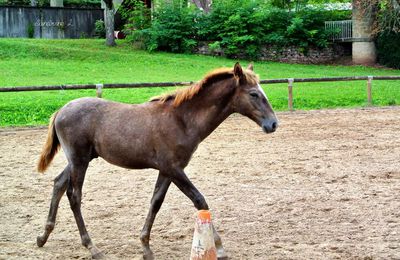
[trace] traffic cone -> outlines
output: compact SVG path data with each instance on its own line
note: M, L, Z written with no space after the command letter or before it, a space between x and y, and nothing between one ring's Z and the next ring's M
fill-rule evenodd
M211 213L207 210L199 210L195 223L195 227L194 232L190 260L217 260L217 252L214 240L213 230L211 220Z

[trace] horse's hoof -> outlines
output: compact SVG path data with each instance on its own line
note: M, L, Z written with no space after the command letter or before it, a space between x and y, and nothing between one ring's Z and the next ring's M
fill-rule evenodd
M227 260L229 259L227 255L223 249L221 250L222 249L218 250L217 251L217 259L220 260Z
M143 259L146 260L154 260L155 258L154 259L154 255L151 251L143 254Z
M36 240L37 246L39 247L43 247L46 242L45 238L44 240L42 236L38 236Z
M105 254L101 252L99 252L95 253L93 256L92 254L92 259L105 259L106 258Z
M220 260L227 260L229 259L226 253L225 252L224 248L223 248L221 244L218 248L217 246L217 259Z

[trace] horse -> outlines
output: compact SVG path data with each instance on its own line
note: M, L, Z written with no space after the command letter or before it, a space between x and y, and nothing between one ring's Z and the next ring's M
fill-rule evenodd
M106 257L92 241L87 231L81 212L82 188L86 171L91 160L100 157L112 164L129 169L153 168L159 171L146 220L140 235L144 259L155 259L149 244L151 230L156 216L163 202L168 189L171 183L175 184L193 203L197 210L205 210L209 209L205 199L185 174L184 169L188 164L199 143L209 135L229 116L234 113L239 113L251 119L261 127L265 133L272 133L278 128L278 121L265 93L259 84L259 77L254 73L252 63L244 70L238 62L233 68L222 68L214 70L197 83L187 88L178 90L173 93L156 97L145 103L136 105L113 102L98 98L82 98L71 101L54 113L50 120L47 137L36 168L42 173L47 169L61 145L68 162L64 170L55 178L51 202L44 233L37 237L37 246L43 247L54 228L59 202L65 191L78 227L82 243L90 252L93 259L100 259ZM218 259L227 258L218 231L213 227Z

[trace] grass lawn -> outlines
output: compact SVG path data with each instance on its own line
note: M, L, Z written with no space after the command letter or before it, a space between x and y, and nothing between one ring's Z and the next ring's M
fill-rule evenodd
M0 87L11 86L28 86L95 83L121 83L177 81L198 81L210 70L220 67L232 67L236 61L223 58L196 55L161 53L152 53L136 50L124 41L119 41L117 47L113 48L106 47L103 40L84 39L78 40L11 39L0 39ZM79 90L65 91L54 91L0 93L0 126L22 126L47 124L49 116L56 110L72 99L85 96L95 96L95 90ZM294 109L312 109L342 107L361 107L366 105L366 82L362 81L352 82L312 83L294 83ZM400 75L400 70L382 69L358 66L333 66L288 64L269 62L254 62L255 70L262 79L312 77ZM104 89L103 98L129 103L141 103L153 96L172 89L170 88L145 88L141 89ZM373 96L375 105L400 105L400 81L373 81ZM283 84L263 86L271 102L276 110L287 110L287 86ZM244 67L250 62L240 61Z

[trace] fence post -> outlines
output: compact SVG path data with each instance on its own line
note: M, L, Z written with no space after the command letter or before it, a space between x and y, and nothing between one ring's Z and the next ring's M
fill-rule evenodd
M288 107L290 111L293 111L293 86L294 78L288 78Z
M96 97L101 98L102 98L102 92L103 84L96 84Z
M367 85L367 93L368 105L371 106L372 106L372 84L373 76L368 76Z

